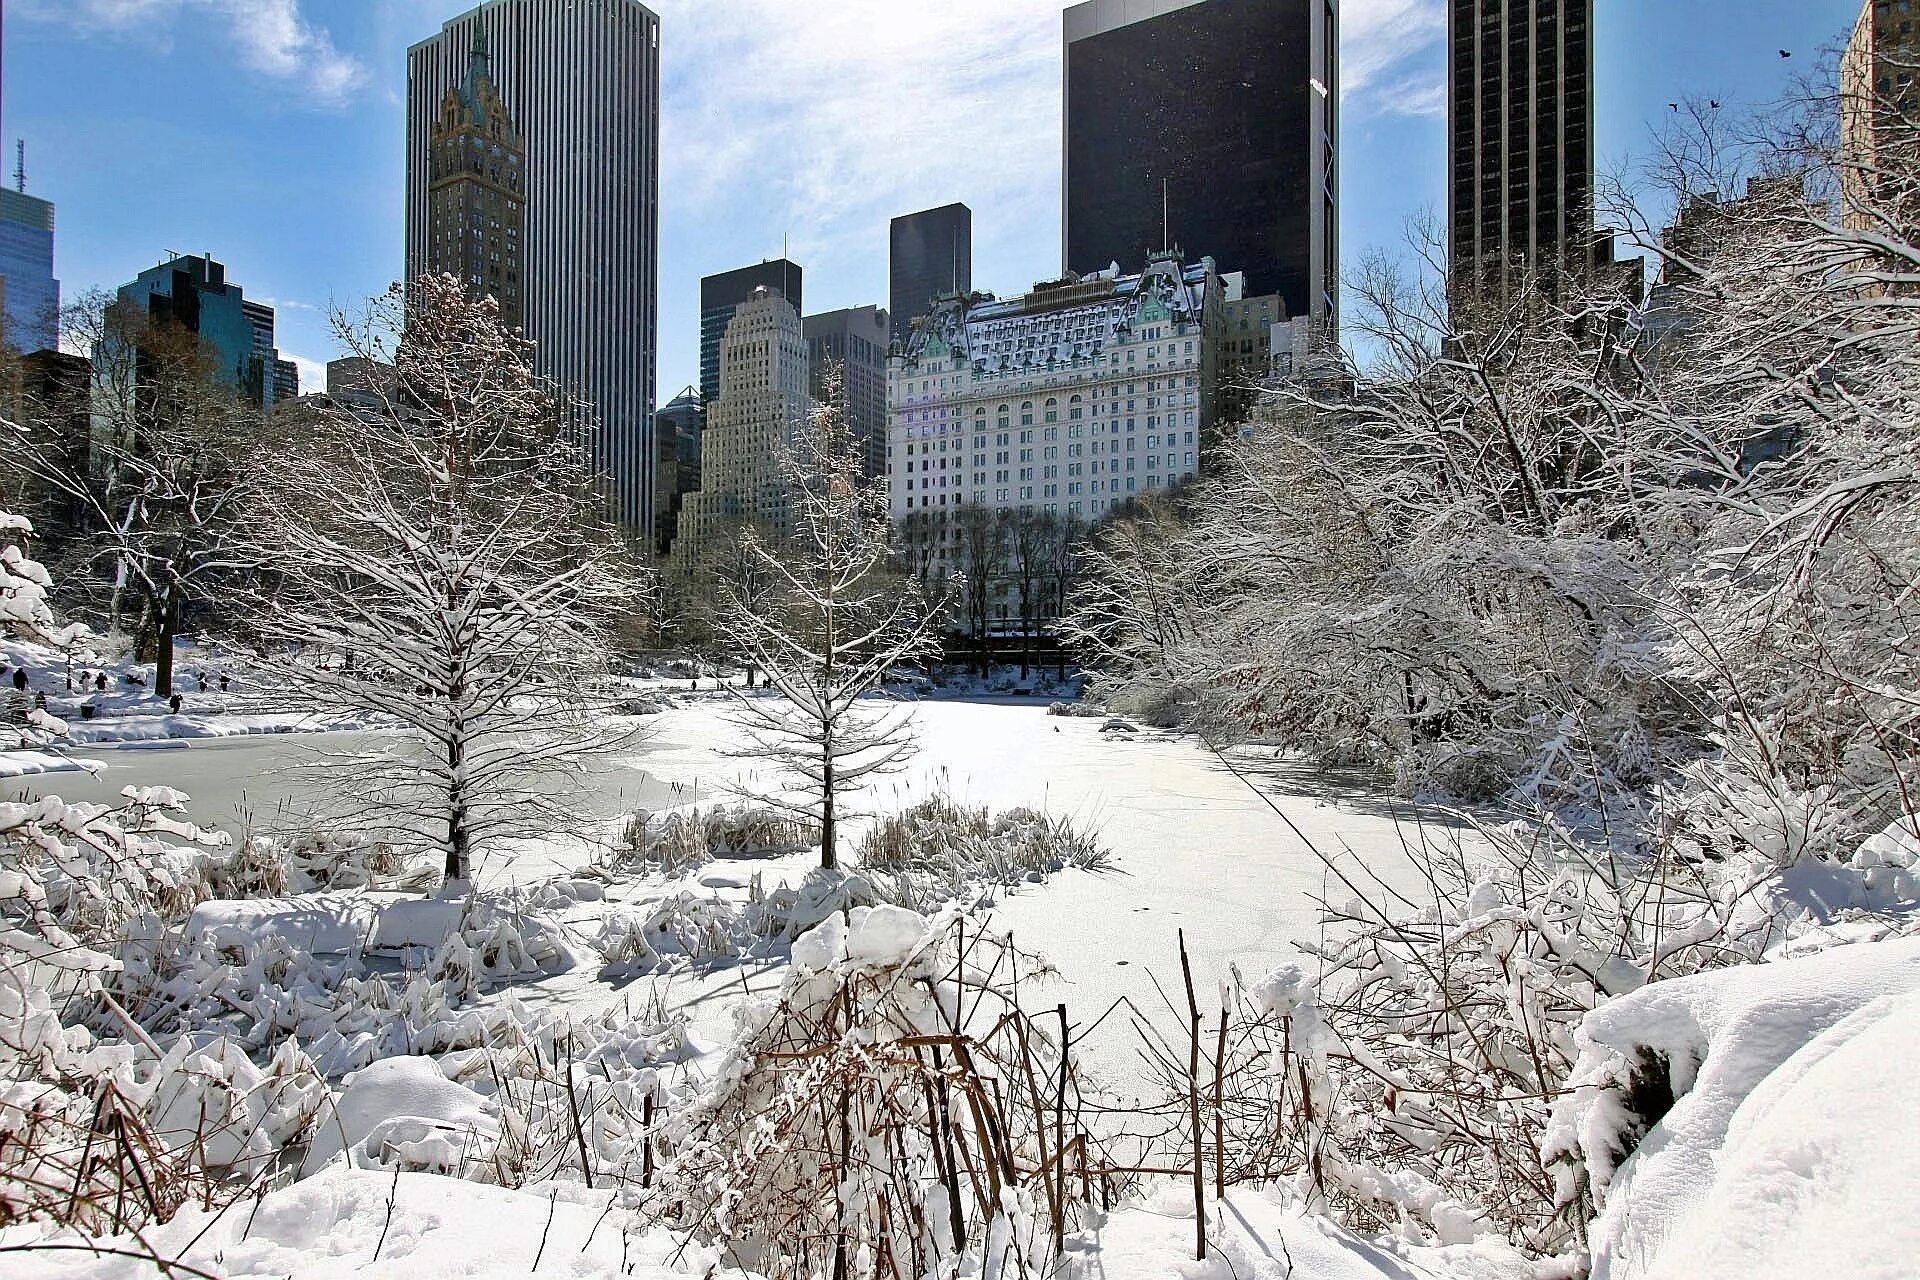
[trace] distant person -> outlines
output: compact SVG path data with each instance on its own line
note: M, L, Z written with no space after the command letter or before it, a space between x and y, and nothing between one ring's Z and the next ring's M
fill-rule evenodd
M219 687L222 693L229 691L229 679L226 674L222 674L219 679Z
M197 673L198 692L205 693L208 688L208 682L204 671Z
M107 689L107 678L105 672L103 671L96 673L95 686L96 691L103 692Z
M172 711L176 714L180 713L183 703L183 694L176 692L169 697L169 703Z
M35 695L35 709L43 711L46 709L47 699L44 691L37 691Z
M24 668L15 668L12 676L14 687L18 690L25 691L29 683L27 672Z

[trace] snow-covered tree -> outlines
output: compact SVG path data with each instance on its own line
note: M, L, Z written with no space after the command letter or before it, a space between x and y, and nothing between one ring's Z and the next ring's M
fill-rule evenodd
M8 467L36 490L57 497L79 526L57 531L92 576L113 586L105 609L107 624L118 628L129 613L139 652L156 663L155 694L172 692L173 649L185 609L212 604L231 588L241 567L237 549L244 533L240 514L252 502L260 473L253 456L263 440L264 416L257 402L248 403L230 371L219 369L210 344L176 323L155 320L133 303L94 293L68 310L67 331L91 353L91 435L82 443L73 439L70 405L33 405L5 454Z
M767 674L774 697L740 692L736 715L754 754L773 766L792 787L772 800L820 824L823 866L833 868L843 798L903 761L914 745L909 714L870 699L892 669L924 658L934 651L936 613L927 609L919 588L890 571L887 495L883 486L863 478L859 451L832 394L796 432L781 456L792 513L792 534L779 540L750 528L739 543L753 570L742 580L730 575L721 583L721 630L738 658Z
M565 813L560 786L610 734L603 712L610 625L634 601L638 587L578 444L582 408L531 370L531 345L502 324L492 301L471 301L450 277L423 277L374 306L365 325L341 324L342 337L359 356L392 362L392 378L373 393L332 400L295 424L296 436L275 460L271 499L258 510L262 557L279 584L259 610L258 627L278 646L276 663L288 694L320 710L352 709L398 720L416 739L414 752L365 758L343 775L371 804L365 812L416 843L443 851L449 885L469 883L476 858L504 837L552 827Z

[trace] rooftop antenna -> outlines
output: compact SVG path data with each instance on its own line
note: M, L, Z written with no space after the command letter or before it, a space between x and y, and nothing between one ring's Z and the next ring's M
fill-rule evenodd
M1163 177L1163 217L1162 221L1163 241L1163 251L1171 251L1170 234L1170 206L1169 179Z
M17 191L24 194L26 190L26 175L25 164L26 144L24 139L19 139L17 143L15 181Z

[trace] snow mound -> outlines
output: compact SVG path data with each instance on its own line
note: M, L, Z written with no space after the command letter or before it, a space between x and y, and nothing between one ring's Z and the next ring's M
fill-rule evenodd
M430 1058L399 1057L379 1060L353 1074L330 1114L322 1119L302 1171L313 1174L345 1153L354 1167L399 1168L445 1172L460 1168L468 1159L497 1142L500 1128L477 1093L448 1079Z
M1802 1276L1814 1256L1826 1274L1863 1277L1911 1276L1920 1250L1920 1224L1906 1204L1920 1179L1920 1109L1900 1103L1911 1092L1910 1065L1920 1053L1920 938L1841 946L1815 955L1663 981L1602 1007L1584 1020L1570 1097L1557 1106L1547 1142L1548 1161L1583 1164L1602 1210L1591 1231L1594 1280L1758 1280Z
M565 1277L634 1277L638 1280L662 1280L679 1273L665 1262L674 1244L661 1234L637 1238L627 1216L610 1206L610 1194L573 1186L548 1186L521 1192L434 1176L336 1168L255 1201L249 1196L221 1214L189 1208L165 1226L142 1233L154 1252L228 1280L410 1280L425 1276L483 1280L518 1280L535 1273ZM0 1255L0 1277L11 1280L149 1280L160 1272L136 1258L92 1255L83 1251ZM705 1275L714 1263L712 1252L689 1246L684 1274ZM99 1242L131 1252L143 1251L142 1242L128 1238ZM7 1245L28 1243L26 1236L18 1230L0 1233ZM736 1276L737 1272L713 1270L715 1276Z

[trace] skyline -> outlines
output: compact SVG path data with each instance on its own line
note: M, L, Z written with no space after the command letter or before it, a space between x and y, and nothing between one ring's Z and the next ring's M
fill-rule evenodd
M405 48L472 6L455 0L381 0L349 6L318 0L14 0L8 7L4 134L28 139L29 191L59 206L58 271L70 295L120 285L173 251L212 253L250 294L277 307L283 347L311 380L332 351L324 310L378 293L400 274L403 250ZM730 0L726 5L660 2L663 72L659 400L698 380L699 277L780 256L783 243L814 278L813 309L887 303L887 221L899 214L961 200L975 209L975 287L1006 293L1058 274L1061 12L1058 0L987 0L964 11L906 12L874 0L845 0L797 27L781 24L775 0ZM1598 165L1615 169L1677 93L1711 93L1733 102L1764 101L1848 29L1859 7L1850 0L1689 3L1684 25L1661 0L1599 0L1597 22ZM1342 8L1342 262L1394 245L1408 216L1444 210L1445 136L1443 115L1445 4L1429 0L1349 0Z

